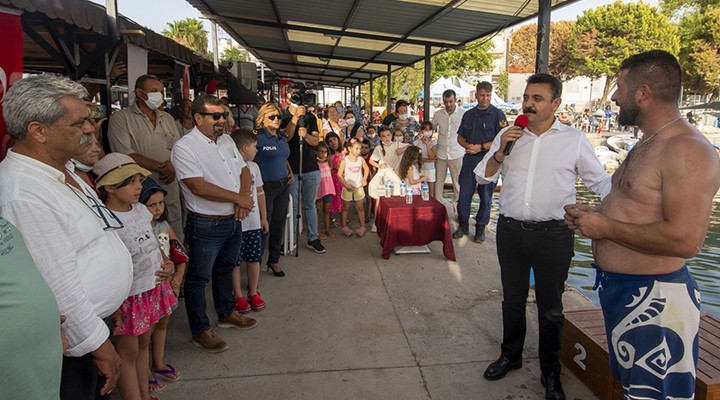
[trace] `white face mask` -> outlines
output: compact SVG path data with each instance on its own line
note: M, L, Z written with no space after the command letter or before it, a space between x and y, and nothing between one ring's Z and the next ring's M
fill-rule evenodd
M154 110L161 106L164 100L163 95L162 93L158 92L149 92L151 93L147 93L148 99L144 100L147 106L152 110Z
M355 118L348 118L350 119L346 119L346 122L348 126L351 126L355 124L356 122Z
M422 133L427 137L431 137L433 133L433 131L429 130L431 131L423 131Z
M399 143L403 142L403 137L401 136L396 136L392 139L396 142L400 142Z
M93 167L82 163L81 162L74 159L71 159L71 160L75 166L75 168L79 170L87 173L87 172L91 171Z
M377 133L369 133L368 136L369 138L373 138L373 140L376 136L377 138Z
M401 114L403 115L399 115L399 120L404 121L408 119L408 116L405 114Z

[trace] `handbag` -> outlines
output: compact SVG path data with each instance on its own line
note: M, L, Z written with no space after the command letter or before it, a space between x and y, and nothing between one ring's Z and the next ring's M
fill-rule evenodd
M185 250L178 240L174 239L170 241L170 253L169 258L173 263L178 264L186 263L190 260Z

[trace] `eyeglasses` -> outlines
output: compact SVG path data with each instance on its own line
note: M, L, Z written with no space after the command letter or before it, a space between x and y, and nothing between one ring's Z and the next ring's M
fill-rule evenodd
M215 112L213 113L201 112L198 114L205 116L212 116L213 120L217 121L221 119L222 118L226 120L229 114L228 112Z
M108 208L94 197L84 193L85 197L88 201L87 203L78 193L79 192L65 181L65 185L72 190L72 191L80 200L84 204L98 217L101 219L104 225L103 230L108 231L123 229L124 225L114 212Z
M272 115L270 115L267 117L270 121L274 121L275 119L279 119L280 117L280 115L276 114Z

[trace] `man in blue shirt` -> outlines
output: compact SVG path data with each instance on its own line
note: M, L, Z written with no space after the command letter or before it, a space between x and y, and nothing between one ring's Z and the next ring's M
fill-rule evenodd
M483 242L485 238L485 227L489 221L492 197L495 183L478 185L473 171L489 149L498 132L507 126L507 120L503 112L491 104L492 86L491 82L479 82L476 91L477 106L464 114L458 132L458 142L466 151L463 158L459 181L460 190L457 208L459 227L453 234L453 238L460 238L469 233L469 218L471 201L476 189L480 199L479 207L476 217L476 229L474 237L474 242Z

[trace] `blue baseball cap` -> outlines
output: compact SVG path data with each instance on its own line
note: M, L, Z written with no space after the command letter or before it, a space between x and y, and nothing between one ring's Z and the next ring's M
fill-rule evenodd
M139 202L145 204L149 197L153 194L159 191L163 193L167 197L167 191L160 186L157 182L155 182L152 178L148 177L143 181L141 194L140 195Z

